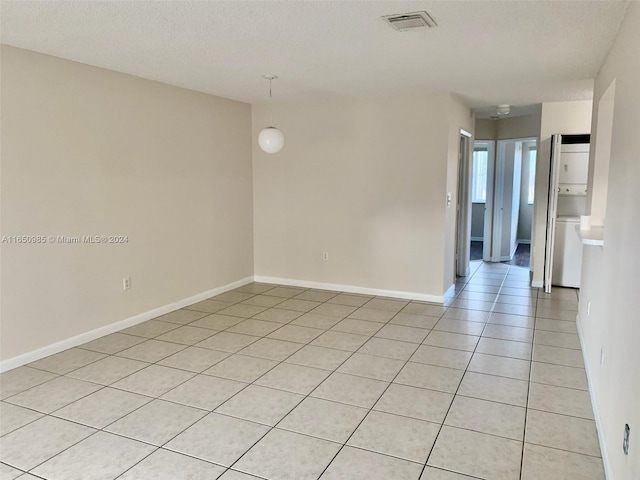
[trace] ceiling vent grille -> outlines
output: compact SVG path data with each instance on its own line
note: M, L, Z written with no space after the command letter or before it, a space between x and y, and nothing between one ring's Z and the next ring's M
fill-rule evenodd
M428 28L437 26L437 24L429 14L424 11L417 12L397 15L384 16L381 18L391 26L391 27L400 32L412 30L419 28Z

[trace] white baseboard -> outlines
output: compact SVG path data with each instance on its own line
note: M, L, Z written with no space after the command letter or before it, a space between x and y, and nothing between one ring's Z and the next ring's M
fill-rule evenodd
M335 284L283 278L264 276L255 276L255 282L287 285L324 290L341 291L345 292L379 296L395 297L405 299L416 300L442 304L444 301L444 296L431 295L414 292L378 289L348 285Z
M597 400L594 393L590 367L584 341L580 317L578 313L576 319L577 329L583 357L588 383L588 390L590 395L595 422L601 451L601 455L605 472L605 476L607 480L614 480L614 479L607 451L602 424L601 421L598 408Z
M75 336L5 360L0 362L0 372L4 372L79 345L83 344L101 337L135 325L162 315L168 313L255 281L252 276L246 278L192 296L133 316Z
M531 240L529 239L517 239L517 244L531 244Z
M443 297L445 300L454 297L455 291L455 284L452 284L446 291L443 296ZM468 277L470 272L468 272L467 275Z
M531 286L534 288L542 288L543 286L543 281L539 281L535 280L531 282Z
M473 241L484 241L484 237L470 237L470 240Z

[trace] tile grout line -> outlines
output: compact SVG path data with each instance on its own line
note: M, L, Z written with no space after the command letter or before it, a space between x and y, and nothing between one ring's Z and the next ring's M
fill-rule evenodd
M187 405L162 399L161 396L177 388L190 380L194 378L198 375L203 374L200 372L181 383L171 388L171 389L157 397L154 397L148 402L134 410L124 415L115 421L110 423L102 428L107 428L107 427L128 416L155 400L166 401L178 405L196 409L206 412L204 415L193 422L177 433L161 445L159 446L145 442L141 440L135 439L131 440L139 441L146 444L156 447L153 451L137 462L132 465L120 474L116 476L114 480L121 477L136 466L152 455L152 454L161 449L167 450L175 453L179 453L172 450L166 449L164 448L167 444L190 428L194 425L213 412L215 409L210 411L206 409L195 407L191 405ZM190 455L186 455L192 457L190 458L195 458L201 461L204 461L213 465L219 466L225 469L220 476L224 474L228 469L228 467L206 460L200 459ZM250 384L248 384L239 391L234 394L231 398L236 395L245 390ZM173 354L159 360L151 365L157 365L157 363L173 355ZM127 438L132 439L124 435L122 435L112 432L106 432ZM225 359L221 359L219 362L214 363L214 365L223 361ZM231 305L239 304L240 302L235 303ZM126 389L121 391L129 392ZM190 325L191 321L190 323L182 326ZM280 364L276 364L273 368L275 367ZM232 352L229 356L233 355ZM215 408L217 408L221 405L219 405ZM184 454L181 451L180 454ZM137 393L135 392L130 392L131 393ZM252 296L248 298L253 298ZM228 353L227 351L223 353ZM126 376L122 378L127 378ZM194 322L198 320L196 319ZM241 320L241 322L243 321L245 320ZM203 318L205 317L200 317ZM227 327L230 328L232 327ZM164 334L159 334L162 335ZM263 338L265 337L260 337ZM229 357L224 357L227 358ZM133 372L136 373L138 372ZM189 372L192 373L194 372ZM225 379L228 380L230 379ZM114 388L116 387L111 387Z
M99 385L102 387L95 391L81 397L51 412L43 414L45 418L47 416L54 418L59 419L66 421L70 421L72 423L82 426L86 428L91 428L96 430L86 437L85 437L72 445L66 448L52 456L48 458L42 462L27 470L27 472L33 471L36 468L68 450L73 447L93 436L97 434L98 432L102 432L106 433L113 434L113 432L107 432L103 429L120 420L134 412L140 409L155 400L160 400L160 397L151 397L147 395L141 395L151 399L149 401L115 420L107 425L99 429L74 421L55 416L52 414L64 408L85 398L91 395L107 388L107 387L116 388L109 385L96 384L93 382L87 382L95 385ZM113 356L117 358L127 358L125 357L119 357L114 354L120 352L116 352L113 354L106 354L106 356L100 359L72 370L62 375L58 374L58 377L57 377L41 384L32 387L16 394L17 395L37 387L44 384L48 383L51 381L61 377L72 378L74 377L66 377L68 374L92 364L109 357ZM165 358L169 358L167 356L153 363L145 362L150 364L146 366L137 371L125 376L120 379L111 383L115 383L134 374L147 368L152 365L156 365L157 363ZM127 471L131 468L139 463L161 447L157 447L156 445L151 444L147 442L142 442L142 443L156 447L151 453L130 467ZM185 325L177 325L177 327L166 332L159 334L158 336L162 335L169 332L177 329ZM128 393L132 393L140 395L139 393L126 390L119 389L117 390L123 391ZM172 388L173 389L191 379L195 377L195 375L188 379ZM136 441L140 440L132 439L123 435L115 434L116 435L120 436L120 437ZM156 337L141 337L148 340ZM41 417L29 423L32 423L44 417L42 417ZM201 419L199 419L194 422L194 424L196 423ZM125 350L130 347L128 347L123 350ZM42 411L37 413L43 413ZM50 373L55 373L53 372L47 372ZM193 425L191 424L188 428ZM117 331L113 333L118 333ZM34 368L33 366L29 368Z
M384 395L409 362L412 357L418 349L424 343L420 343L394 376L366 413L362 419L344 442L340 448L333 457L332 459L322 471L318 477L319 480L333 463L338 456L358 429L370 414L376 405ZM402 311L401 310L389 320L389 322ZM372 452L384 455L386 455L379 452ZM442 314L440 318L445 314L446 310ZM371 451L367 449L363 449L361 450ZM417 464L417 462L411 462ZM404 459L402 460L409 461ZM434 444L435 446L435 439Z
M531 341L531 360L529 364L529 378L527 384L527 390L525 410L525 416L523 428L522 445L519 480L522 480L524 466L525 446L526 440L527 422L529 414L529 397L531 386L533 363L533 353L535 337L535 328L537 320L537 306L539 294L539 289L536 293L536 305L534 309L533 335Z
M265 435L265 436L273 430L277 428L278 424L279 424L298 406L305 400L308 398L318 398L325 401L333 401L331 400L324 399L317 397L311 397L311 394L317 389L334 373L341 373L337 370L343 365L359 351L359 349L371 340L377 332L378 333L385 326L389 324L389 323L396 315L402 311L402 309L395 313L390 319L383 323L381 323L381 326L375 333L371 334L367 340L355 350L351 352L351 354L342 362L321 382L308 393L304 398L274 425L272 427ZM384 394L391 384L389 381L389 384L374 403L367 413L363 418L358 424L353 431L335 454L332 459L322 471L319 476L321 476L331 464L340 452L344 447L353 434L361 424L366 418L377 402ZM264 436L255 443L240 456L229 469L230 469L246 455ZM319 438L322 440L331 442L332 443L339 444L341 443L331 440L323 439ZM344 404L350 406L358 408L364 408L349 404ZM308 436L312 438L318 438L320 437L315 437L311 435L306 434L302 434ZM288 430L281 429L292 433L301 434L300 432L292 432ZM367 302L358 308L362 308L369 302ZM396 375L397 376L404 366L404 364ZM411 301L408 301L405 306L411 303ZM341 321L349 317L346 317L339 321ZM374 296L372 299L379 298ZM370 378L368 377L358 377L361 378ZM342 402L335 402L339 403L343 404ZM329 346L324 348L330 348ZM382 358L387 358L386 356ZM325 330L329 331L330 329Z
M393 378L388 384L382 393L374 403L372 407L368 409L368 411L358 425L344 443L338 451L338 453L345 447L349 440L362 423L370 414L373 409L379 400L389 388L393 382L411 360L411 359L417 350L421 345L425 345L424 342L429 335L434 329L439 321L443 319L447 311L451 308L462 308L468 310L473 310L465 306L461 307L457 307L449 304L438 318L436 324L430 329L424 329L429 331L422 342L417 344L413 344L413 342L404 342L406 343L410 343L417 346L413 353L404 363L403 365ZM213 365L217 365L217 364L222 362L226 359L236 354L240 354L241 351L261 339L268 338L268 335L277 331L290 324L298 318L306 314L307 313L311 313L316 307L328 303L332 299L341 294L340 292L324 301L320 302L317 306L306 312L302 312L297 318L292 319L285 323L283 323L275 330L259 337L259 338L250 344L235 352L222 352L230 354L228 356L214 363ZM325 379L325 380L329 378L333 373L342 373L337 370L343 365L357 353L359 353L360 348L373 338L385 338L383 337L375 337L375 335L381 331L385 326L389 325L393 318L394 318L402 311L398 311L388 320L384 322L374 322L376 323L380 323L381 326L374 332L368 335L368 339L359 347L350 354L342 363L332 370L331 369L329 375ZM190 405L183 404L169 400L161 399L160 396L156 397L151 397L143 395L150 399L149 401L139 407L108 424L108 425L98 430L87 437L81 441L89 438L99 431L104 431L103 429L125 417L129 415L148 404L154 400L160 400L181 405L185 405L191 408L195 408L207 412L204 416L206 416L210 413L214 413L215 409L211 411L198 407L194 407ZM90 362L87 364L65 373L66 374L58 374L54 372L50 372L36 367L29 366L29 368L33 368L40 371L43 371L57 375L56 377L40 384L34 386L22 391L15 394L16 395L27 391L61 377L65 377L69 374L81 368L83 368L97 362L110 356L114 356L117 358L128 358L115 355L121 351L119 351L112 354L105 354L106 356L100 359ZM243 391L250 385L254 385L256 381L257 381L272 370L280 365L285 364L292 365L286 362L287 359L294 355L298 351L305 347L310 345L317 337L310 340L306 343L299 349L297 351L290 354L282 360L277 363L270 369L265 372L259 377L232 396L227 399L215 408L218 408L228 401L236 395ZM67 406L80 401L83 399L108 387L111 388L118 389L110 385L96 384L100 386L97 390L77 399L72 402L57 409L49 413L43 414L43 416L50 416L56 418L62 418L60 417L55 417L54 413L66 407ZM216 314L218 312L200 312L203 313L207 313L202 317L200 317L187 324L179 324L174 328L154 337L138 337L144 339L141 343L151 340L170 332L178 329L184 326L189 326L190 324L208 316ZM313 290L314 289L303 289L293 297L286 298L279 303L272 306L266 308L260 312L254 314L250 317L237 317L241 320L237 323L241 323L258 315L264 311L268 310L272 308L276 308L279 304L303 294ZM283 417L273 426L269 429L265 435L271 431L285 418L301 403L313 393L317 388L324 383L324 380L319 384L297 404ZM157 364L158 363L180 352L175 352L154 362L150 363L145 361L144 363L149 363L145 367L122 378L113 383L128 377L152 365L162 366ZM177 388L184 383L199 375L208 375L203 373L204 371L199 372L195 372L186 370L173 366L169 368L173 368L177 370L186 371L193 374L190 378L179 384L171 388L169 391L174 390L172 389ZM495 295L494 301L492 303L492 311L496 304L497 303L501 303L497 301L506 281L508 280L508 272L511 266L504 275L504 278L500 287L498 291ZM530 368L529 369L529 379L527 387L527 404L525 408L527 414L525 417L525 433L526 431L526 418L528 415L529 408L528 401L528 395L531 383L531 369L533 360L532 357L529 361ZM154 451L149 454L150 455L155 452L159 448L163 448L167 443L180 434L192 426L196 423L202 419L198 419L176 435L159 447L153 445L151 446L157 447ZM246 299L233 303L229 306L223 308L223 310L232 306L242 304L242 302L249 300L254 297L260 295L264 295L269 291L265 291L260 293L254 294ZM487 319L483 322L483 332L480 334L479 339L483 338L482 336L489 322L491 314L495 312L490 311ZM184 347L181 351L188 348L195 347L195 344L184 344L176 342L168 341L168 342L183 346ZM370 302L371 300L384 297L372 296L374 297L366 297L368 298L367 302L359 307L356 307L356 311L360 308L365 308L366 304ZM462 380L461 380L449 406L447 413L448 414L454 401L461 384ZM471 291L466 289L470 283L468 281L463 288L463 289L453 296L456 298L464 291ZM536 330L537 314L537 310L535 308L533 318L534 316L534 329L533 327L534 334ZM222 331L210 329L214 332L209 338L216 335L216 334L227 330L234 327L230 326L223 330ZM360 378L370 378L372 377L367 377L356 374L348 373L343 373L347 375L352 375L356 376ZM14 431L38 420L38 419L21 426L16 429L6 433L7 434L11 433ZM536 292L536 305L537 305L539 298L540 291L538 289ZM316 329L319 330L323 330L323 332L334 331L330 329L334 327L330 327L326 329ZM463 376L468 372L469 365L470 361L469 361L464 371ZM337 323L339 323L350 317L348 315L340 319ZM446 414L440 426L441 431L446 419ZM428 455L430 456L437 440L437 436L433 444L431 451ZM472 359L476 351L478 345L476 342L476 346L472 354ZM18 405L16 406L32 411L34 411L29 408ZM477 274L481 270L479 268L475 270L473 275ZM70 420L66 420L74 423L78 423L79 425L86 426L86 425ZM549 345L557 348L565 348L570 349L570 347L558 347L554 345ZM384 357L379 355L373 354L374 356L384 358L390 358L388 357ZM408 305L412 303L411 301L407 301L404 308ZM68 449L66 449L53 456L54 457L62 453ZM333 459L325 469L330 465L338 454L335 455ZM272 388L276 390L280 390L279 388L271 387L264 387L267 388ZM426 466L429 457L427 457L423 470ZM521 475L522 473L522 463L523 459L521 457ZM286 340L274 339L282 341L289 342L291 340ZM253 444L250 448L245 451L245 455L253 446ZM403 342L405 340L388 339ZM316 301L314 300L299 299L305 301ZM130 393L137 393L135 392L131 392L127 390L121 390ZM446 347L442 347L432 346L435 348L448 348ZM217 465L215 462L206 461L212 464ZM346 333L348 334L352 332L343 332L337 331L335 332ZM530 343L533 349L533 338ZM132 465L129 469L133 468L138 463ZM409 327L411 326L405 325L400 325L398 326ZM6 400L11 399L14 395L5 399ZM232 467L226 467L228 472ZM302 326L305 328L315 328L313 327ZM130 438L123 435L120 435L124 438ZM319 438L312 435L307 435L315 438ZM15 405L8 401L7 404ZM401 458L399 457L395 457L392 455L388 455L395 458ZM123 475L126 472L122 472L119 476ZM523 452L524 450L524 438L523 440ZM82 346L74 347L75 348L82 348ZM209 349L207 350L220 351L213 349ZM237 333L243 335L249 335L242 333ZM94 351L87 349L82 349L88 351ZM116 435L117 434L111 432L107 432ZM151 445L143 441L140 442ZM281 391L290 392L287 390L283 390ZM234 417L230 415L233 418L241 418L239 417ZM370 451L365 448L362 450ZM212 367L208 367L204 370L206 370ZM582 389L574 389L577 390L582 391ZM456 332L447 332L450 333L458 333ZM331 347L322 347L325 348L333 348ZM217 378L225 378L223 377L214 377ZM218 413L221 415L225 415L226 414ZM272 288L276 288L279 286L275 286ZM501 375L497 375L495 376L501 377ZM72 379L75 377L67 377ZM424 389L422 386L418 388ZM189 454L185 454L186 456L190 456ZM348 291L343 293L348 294ZM498 339L501 340L508 340L506 339ZM298 342L290 342L293 343L300 343ZM161 340L166 342L168 340ZM554 363L549 362L550 365ZM40 414L43 412L36 412ZM530 342L521 342L524 343L528 343ZM263 357L256 357L259 358L265 358ZM309 367L312 368L318 368L316 367ZM422 303L421 301L416 303ZM549 306L548 308L554 308ZM294 309L289 311L295 311ZM260 318L255 320L261 320ZM360 320L359 318L354 320ZM506 326L512 326L511 324ZM440 329L435 331L441 331ZM492 338L491 336L486 338ZM541 363L547 363L546 361ZM92 381L87 383L93 383ZM532 383L538 383L537 381ZM571 388L570 386L565 388ZM333 401L332 399L327 401ZM340 401L335 403L341 403ZM305 433L300 435L306 435ZM77 443L73 445L72 446L77 445ZM557 450L563 450L562 448ZM380 454L380 452L374 452ZM386 453L381 455L387 455ZM191 458L197 458L196 456ZM369 321L367 320L361 320L364 321ZM169 323L174 323L172 322L166 322ZM206 348L204 347L198 347L201 348ZM102 352L96 352L99 353L104 353ZM579 367L573 367L576 368L581 368ZM507 378L512 378L510 377L504 377ZM414 418L412 417L406 417L409 418ZM574 417L577 418L582 418L580 417ZM361 448L359 447L353 447L356 448ZM553 447L547 447L550 448L555 448ZM426 365L431 365L427 363ZM144 460L143 458L140 462ZM321 333L319 336L323 334ZM440 432L439 430L438 436ZM123 349L126 350L127 348Z
M315 337L305 344L303 344L304 346L289 355L279 362L266 372L261 375L252 382L246 386L241 390L227 399L210 412L208 413L214 413L214 412L220 415L228 416L232 418L238 418L245 421L249 421L263 425L258 422L254 422L250 420L244 419L223 413L215 412L216 409L223 405L227 402L246 389L250 385L252 385L261 378L269 373L269 372L286 362L286 360L292 356L300 350L305 346L309 346L317 337ZM323 383L324 383L324 380L318 384L309 394L305 395L303 399L293 407L292 407L290 411L285 414L280 421L278 421L275 425L271 426L267 425L264 425L269 427L270 427L268 431L263 435L240 456L231 466L227 467L227 471L231 469L233 465L234 465L247 453L258 443L267 435L273 430L275 429L278 423L279 423L307 398L311 395L311 393ZM355 351L351 352L351 355L350 355L328 375L325 379L326 380L332 374L337 372L337 369L350 359L358 350L357 348ZM298 318L306 313L309 313L309 311L303 312L300 316L295 318L284 324L283 324L277 329L261 337L262 338L267 338L267 336L285 326L296 320ZM363 307L371 300L378 297L372 297L360 307L356 307L356 310ZM386 323L378 322L374 322L377 323L381 323L381 327L376 331L376 333L380 330L387 324L388 324L388 320ZM320 305L326 303L333 298L338 295L339 295L339 293L323 302L321 302ZM245 348L249 346L250 345L247 345L238 351L231 354L237 354ZM345 319L349 317L344 317L338 321L336 324ZM328 328L330 329L322 329L326 332L329 331L332 327ZM371 335L369 335L369 339L373 338L373 336L375 333ZM299 293L301 294L306 292L310 290L304 290L306 291ZM285 390L281 390L289 393L293 393ZM259 340L255 340L257 341L250 344L251 345ZM254 316L259 314L260 313L256 313ZM234 326L231 326L227 328L231 328ZM315 309L315 307L311 310L310 311L311 311ZM307 328L313 328L311 327L304 327ZM310 436L313 438L317 438L318 437L314 437ZM293 343L298 343L296 342L290 342ZM272 388L270 387L264 387L267 388ZM256 357L259 358L263 358L261 357ZM394 314L394 316L392 318L396 316ZM220 361L224 361L224 359ZM313 367L309 367L307 368L311 368ZM408 301L407 304L409 303ZM251 318L253 317L248 317ZM347 332L342 332L345 333Z
M430 451L424 463L420 477L421 478L427 468L429 460L436 446L437 441L445 425L446 419L457 396L461 385L468 370L470 364L476 351L481 338L482 338L482 333L478 339L471 356L466 366L463 374L449 405L448 409L444 416L441 424ZM490 312L483 327L483 333L490 316ZM480 266L471 276L469 280L482 268ZM463 292L469 282L467 282L462 290ZM506 280L506 273L503 282ZM463 472L455 472L461 474Z

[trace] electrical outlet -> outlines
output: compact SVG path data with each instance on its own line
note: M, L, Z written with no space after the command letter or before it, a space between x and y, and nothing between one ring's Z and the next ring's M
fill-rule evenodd
M630 428L628 424L625 424L624 432L623 445L623 451L625 455L628 455L629 451Z
M123 290L127 290L131 288L131 281L130 277L125 277L122 282L123 286Z
M323 252L322 257L323 260L326 261L329 259L329 255L328 252Z
M592 302L588 301L587 306L587 316L591 315L590 314L591 303Z
M446 204L448 208L451 204L452 198L451 192L448 192L446 198Z
M605 356L605 347L603 346L601 347L600 360L600 365L601 367L604 366Z

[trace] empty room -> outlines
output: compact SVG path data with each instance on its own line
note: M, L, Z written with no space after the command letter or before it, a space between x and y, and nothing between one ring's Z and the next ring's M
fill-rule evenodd
M640 188L640 2L634 0L570 1L362 1L358 0L192 1L0 1L0 479L103 480L640 480L640 305L634 299L639 287Z

